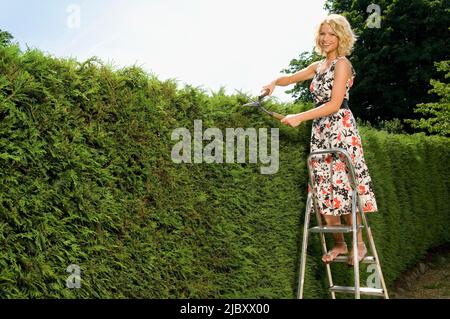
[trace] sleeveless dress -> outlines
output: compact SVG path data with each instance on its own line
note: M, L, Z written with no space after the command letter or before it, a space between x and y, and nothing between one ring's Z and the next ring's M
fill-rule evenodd
M342 148L348 151L352 159L352 163L355 168L356 177L358 185L357 189L362 200L363 212L377 212L377 205L371 178L365 162L361 140L354 117L348 106L349 92L356 74L352 66L352 78L347 81L344 102L338 111L323 117L314 119L312 123L310 146L310 152L332 148ZM315 192L314 197L320 213L326 215L339 216L351 213L353 190L350 185L349 176L349 171L345 162L345 157L340 154L322 154L311 157L311 172L313 179ZM331 100L331 95L334 79L335 65L339 58L336 58L325 72L321 73L321 67L326 60L320 61L310 86L310 90L316 107ZM308 183L308 193L312 192Z

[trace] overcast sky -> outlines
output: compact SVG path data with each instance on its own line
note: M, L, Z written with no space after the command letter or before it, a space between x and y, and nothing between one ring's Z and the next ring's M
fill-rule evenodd
M0 0L0 29L10 31L23 48L35 47L58 57L76 57L79 61L95 56L118 67L135 64L156 75L162 80L170 78L178 79L180 86L186 83L214 92L223 86L229 95L236 89L255 95L259 93L262 86L281 75L280 71L302 52L311 50L314 45L314 31L319 21L328 14L323 8L325 0L282 0L278 1L254 0L101 0L8 0ZM273 95L283 101L293 100L284 91L289 88L278 87Z

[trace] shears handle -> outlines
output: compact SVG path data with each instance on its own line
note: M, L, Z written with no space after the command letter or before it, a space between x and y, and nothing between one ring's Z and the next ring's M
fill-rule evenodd
M281 119L285 118L285 116L281 114L274 112L270 111L272 116L277 119L279 120L283 120Z

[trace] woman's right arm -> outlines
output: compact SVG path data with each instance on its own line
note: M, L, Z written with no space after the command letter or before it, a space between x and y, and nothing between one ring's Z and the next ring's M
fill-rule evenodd
M268 95L271 95L276 85L277 86L285 86L302 81L308 80L313 78L315 74L317 66L320 61L316 61L305 68L291 75L285 76L280 77L273 81L269 84L263 87L262 91L269 89L270 91Z

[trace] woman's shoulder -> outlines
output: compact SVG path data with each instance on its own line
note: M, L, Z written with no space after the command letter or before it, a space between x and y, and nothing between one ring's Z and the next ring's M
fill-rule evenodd
M339 56L341 57L337 57L334 62L337 64L352 66L351 62L350 61L347 57L343 56Z
M343 56L336 58L335 62L336 66L339 65L343 67L351 68L350 69L352 73L352 74L356 74L356 73L351 62L347 57Z

